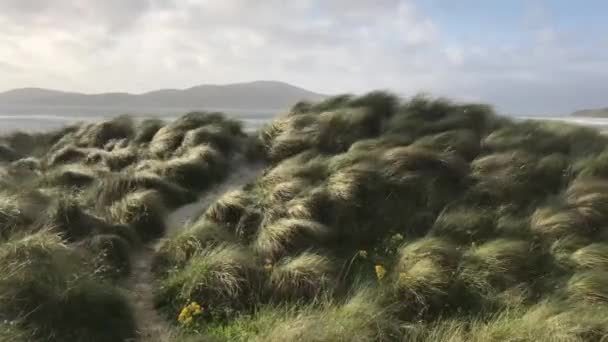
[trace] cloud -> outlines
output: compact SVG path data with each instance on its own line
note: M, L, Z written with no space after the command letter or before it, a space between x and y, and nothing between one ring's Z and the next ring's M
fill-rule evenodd
M521 39L505 42L485 39L492 32L478 32L465 41L445 38L451 28L435 18L432 12L423 12L414 0L269 0L265 1L243 0L212 1L208 0L50 0L3 0L0 4L0 67L0 90L29 85L90 92L109 91L140 92L160 88L181 88L203 83L224 83L260 79L277 79L325 93L361 92L377 88L390 88L402 94L413 94L421 91L463 99L478 99L495 103L499 109L509 112L546 112L556 110L557 105L543 104L537 99L550 100L567 110L575 104L600 102L597 90L608 77L608 49L599 49L596 37L560 29L555 23L544 2L533 1L522 14ZM575 87L586 90L583 95ZM529 94L538 94L535 100Z

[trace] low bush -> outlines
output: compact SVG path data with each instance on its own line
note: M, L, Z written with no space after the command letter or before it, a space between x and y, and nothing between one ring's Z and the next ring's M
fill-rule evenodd
M491 211L480 208L446 208L437 218L430 232L433 236L446 237L465 243L478 242L495 236L496 224L495 214Z
M288 299L305 302L317 301L325 293L331 290L335 285L336 271L335 267L330 259L315 253L305 252L294 257L287 257L274 264L267 264L266 266L270 271L269 284L272 298L283 300Z
M321 246L331 238L332 232L328 227L317 222L297 219L280 219L273 223L261 227L254 241L254 246L257 253L268 259L275 260L283 256L292 255L298 252L317 246Z
M109 215L113 222L128 225L132 227L143 241L161 237L165 231L165 208L161 196L157 191L151 190L130 193L120 200L114 203L109 209Z
M189 260L198 253L208 248L214 247L229 242L234 242L234 238L225 227L202 220L197 222L191 226L186 228L177 235L163 241L155 257L154 264L154 268L157 272L161 273L174 268L184 267Z
M105 342L126 340L135 336L134 318L125 298L111 285L85 275L80 258L72 253L62 242L58 236L45 230L26 237L8 241L0 245L0 316L6 319L18 321L24 328L33 331L33 340L48 341L96 341Z
M464 283L471 287L477 292L485 296L491 296L499 291L523 282L527 282L534 278L534 272L540 272L535 266L538 265L538 256L530 242L522 240L502 239L495 239L473 248L463 255L463 260L458 276Z
M594 270L590 271L581 272L574 274L567 284L566 291L570 299L576 302L580 301L587 302L591 304L604 304L608 303L608 272L601 270Z
M148 143L153 140L154 135L166 124L162 120L158 119L146 119L141 122L136 128L135 137L134 135L133 141L137 144L143 144Z
M164 307L172 317L176 317L183 307L192 302L196 302L205 310L205 314L198 318L204 320L209 319L222 320L236 314L237 310L244 310L251 309L257 301L263 281L264 272L247 250L233 245L221 245L202 249L192 257L184 267L171 273L161 282L158 297L159 306Z

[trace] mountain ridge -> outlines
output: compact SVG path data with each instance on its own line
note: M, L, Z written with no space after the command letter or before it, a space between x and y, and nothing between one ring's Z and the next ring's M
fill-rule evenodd
M587 109L579 110L572 113L571 116L584 117L585 117L608 118L608 107L604 107L606 108Z
M214 108L242 108L246 109L259 108L286 108L302 100L316 101L326 97L325 95L286 83L277 81L253 81L228 84L203 84L181 89L159 89L141 93L115 92L94 93L90 94L32 87L13 89L0 93L0 104L17 105L33 105L66 106L72 105L111 106L119 105L138 106L190 106Z

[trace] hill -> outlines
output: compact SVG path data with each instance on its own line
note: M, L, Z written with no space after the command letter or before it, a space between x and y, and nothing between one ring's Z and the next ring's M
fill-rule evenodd
M594 117L603 118L608 117L608 108L602 108L598 109L586 109L577 111L571 114L572 116L585 117Z
M490 106L422 97L404 99L380 91L360 96L339 95L316 103L298 103L252 135L244 133L241 122L218 113L192 112L170 122L157 119L135 120L126 116L34 134L16 132L0 138L0 342L126 342L130 341L307 342L389 342L608 341L608 138L595 129L558 122L514 120L496 115Z
M33 88L22 88L0 93L0 105L18 105L22 104L52 106L123 106L136 107L140 106L171 107L194 107L217 108L250 109L285 109L301 100L315 101L324 98L324 95L278 81L256 81L245 83L238 83L223 85L201 85L185 89L163 89L140 94L133 94L116 92L112 93L88 94L73 92L66 92L47 89Z

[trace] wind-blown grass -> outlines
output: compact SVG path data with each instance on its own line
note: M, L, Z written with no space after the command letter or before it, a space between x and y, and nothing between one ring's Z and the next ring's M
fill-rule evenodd
M129 275L133 251L162 237L152 263L157 308L175 325L178 341L218 340L223 341L600 341L606 338L607 279L608 164L606 160L606 137L591 129L544 121L513 121L495 115L491 107L420 96L405 100L383 91L359 96L341 95L315 103L299 103L251 136L243 133L241 124L218 113L192 112L171 123L153 119L138 123L126 117L40 134L14 133L0 140L0 337L34 341L57 340L126 341L136 336L134 321L127 302L115 285ZM166 238L165 220L170 211L197 199L198 195L224 179L242 156L268 163L252 184L220 195L190 224Z

